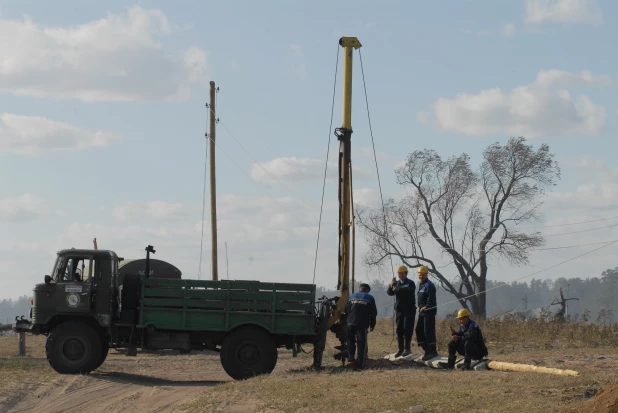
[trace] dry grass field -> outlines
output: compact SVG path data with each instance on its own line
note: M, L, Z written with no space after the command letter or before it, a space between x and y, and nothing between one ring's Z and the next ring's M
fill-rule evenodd
M618 392L609 386L618 380L618 326L530 322L486 321L482 323L492 360L521 363L577 370L579 377L565 377L534 373L488 371L473 372L447 371L413 366L406 362L392 363L383 359L384 354L395 351L391 319L383 319L369 336L369 362L366 371L356 372L332 359L332 350L325 355L326 370L319 372L308 371L312 355L302 354L294 359L289 351L281 351L278 365L273 374L240 382L232 381L220 367L217 353L195 353L183 355L175 352L164 352L127 357L112 350L107 360L98 370L87 376L62 376L51 370L44 358L44 337L29 337L27 358L17 358L17 337L0 337L0 411L23 412L57 412L66 411L113 412L117 411L146 412L341 412L353 410L363 412L408 412L411 406L422 405L425 412L551 412L618 411ZM440 354L445 354L448 324L455 326L457 321L438 320Z

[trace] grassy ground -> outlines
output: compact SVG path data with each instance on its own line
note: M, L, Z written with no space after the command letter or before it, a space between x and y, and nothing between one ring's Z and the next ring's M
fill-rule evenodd
M241 382L232 382L213 388L182 408L188 412L225 411L236 403L255 402L255 411L276 412L346 412L352 410L367 412L403 412L416 405L422 405L425 412L544 412L563 411L591 397L604 385L615 381L618 362L618 350L615 346L618 328L589 325L566 325L555 323L481 321L488 345L491 359L575 370L580 372L580 377L564 377L535 373L486 371L482 372L452 372L412 366L406 363L392 363L383 359L384 354L396 351L392 338L392 325L389 319L380 320L375 332L369 334L369 361L367 371L355 372L326 356L327 369L319 373L308 371L300 366L282 370L280 366L273 374ZM448 335L448 324L456 326L456 320L450 321L438 320L439 350L444 356ZM297 363L305 367L311 364L311 355L300 355Z
M521 363L576 370L581 374L577 377L563 377L544 374L490 371L476 372L445 371L411 366L407 363L390 363L382 357L397 350L393 341L391 319L383 319L369 336L369 362L366 371L355 372L332 359L334 342L330 342L324 358L326 369L319 373L308 370L313 357L304 353L293 359L289 351L281 350L278 364L273 374L240 382L230 381L221 368L216 354L171 355L164 353L140 354L135 358L128 358L113 351L100 369L91 374L96 380L121 381L119 389L130 383L139 387L177 388L186 379L196 392L188 393L174 409L185 412L348 412L352 410L364 412L408 412L411 406L422 405L425 412L561 412L577 406L594 395L601 387L616 381L618 364L618 326L525 322L481 322L492 360ZM67 386L68 377L56 374L44 359L44 337L27 336L27 358L17 358L17 337L0 337L0 409L13 407L18 394L33 394L36 389ZM438 350L444 356L448 337L448 325L457 326L456 320L438 320Z
M37 388L43 383L47 381L52 381L58 378L46 362L44 352L44 337L37 337L27 336L27 347L26 358L20 358L18 355L17 336L2 336L0 339L0 403L11 398L13 394L20 393L24 391L29 392Z

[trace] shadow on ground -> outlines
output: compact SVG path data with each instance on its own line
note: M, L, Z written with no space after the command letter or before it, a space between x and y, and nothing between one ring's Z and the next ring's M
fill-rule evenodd
M412 369L423 369L427 367L418 366L408 361L391 361L384 359L368 359L364 370L389 370ZM352 363L346 363L345 366L341 365L337 366L325 366L320 370L316 370L310 366L285 370L288 373L293 374L315 372L321 372L329 374L336 374L354 371Z
M214 386L227 383L229 381L221 380L172 380L143 375L119 372L93 372L88 376L93 379L109 381L119 383L133 384L147 386L181 386L185 387L192 386Z

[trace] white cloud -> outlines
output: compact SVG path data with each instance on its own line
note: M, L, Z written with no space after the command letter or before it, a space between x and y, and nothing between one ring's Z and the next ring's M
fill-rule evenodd
M290 44L290 48L292 51L292 66L293 70L299 79L304 80L307 74L306 65L304 61L304 55L299 44Z
M42 250L42 245L39 243L32 242L14 241L10 240L0 239L0 252L6 252L10 253L17 252L25 252L29 253Z
M474 35L480 37L486 37L492 35L493 32L490 30L486 30L474 31L470 29L465 29L464 28L463 33L469 35Z
M379 192L371 188L357 188L353 190L354 204L360 204L365 205L371 207L375 207L380 205L380 199Z
M114 133L105 131L94 131L38 116L27 116L4 113L0 115L0 152L11 152L29 155L36 155L43 152L54 151L83 149L89 147L99 147L108 145L115 141L120 140L120 136Z
M203 50L197 47L191 47L185 52L184 59L184 63L189 75L188 79L190 83L206 84L208 75L207 69L206 54Z
M500 31L500 35L503 37L513 37L515 34L517 30L514 24L511 23L507 23L502 27Z
M269 161L251 164L251 177L257 182L265 183L270 185L279 184L285 189L286 185L288 190L293 191L288 185L303 184L311 184L322 183L324 178L324 160L312 158L286 157L280 157ZM353 163L353 177L355 181L369 179L372 175L373 169L369 170L358 163ZM330 182L337 179L337 162L332 160L336 156L331 153L327 173L327 181ZM369 158L369 153L362 148L357 153L359 158ZM378 159L383 159L387 156L382 153L377 153ZM373 163L373 152L370 154Z
M169 203L157 200L158 201L136 202L126 202L119 204L114 207L114 217L118 220L124 222L132 221L142 219L155 220L159 221L168 220L172 220L180 218L186 215L181 204L177 203Z
M552 69L554 70L542 70L537 75L536 84L540 86L547 87L560 86L564 87L571 86L610 86L612 83L611 78L607 75L594 76L590 71L586 70L581 71L580 74L575 74L564 71Z
M206 55L204 51L196 47L189 48L182 57L175 57L163 47L158 38L171 34L171 30L166 16L160 10L146 10L136 5L120 15L108 14L105 18L72 27L46 27L38 25L27 16L22 20L0 20L0 38L15 40L0 42L0 90L20 95L58 99L75 99L87 102L114 101L139 101L163 99L180 99L188 97L190 84L203 84L207 76Z
M605 126L606 112L605 108L595 104L585 95L581 95L574 99L566 89L557 89L556 87L576 86L609 85L610 77L603 75L595 77L587 70L578 75L556 70L540 71L534 84L515 87L511 92L504 92L499 88L485 89L476 94L461 93L452 98L440 98L433 104L431 113L425 112L418 113L418 118L422 123L431 124L443 129L470 135L488 135L497 133L530 137L580 135L593 136L599 134Z
M525 21L529 23L555 22L570 23L580 23L601 24L604 22L603 13L597 4L596 0L528 0L526 6L526 12Z
M281 157L265 162L261 162L262 167L255 163L251 165L251 176L255 181L271 184L284 181L290 181L296 183L315 183L323 181L324 171L324 162L318 159L308 158L286 157Z
M607 165L605 161L584 156L577 159L572 163L573 167L577 169L577 175L584 181L588 181L581 184L569 191L557 191L549 193L546 204L551 208L558 210L567 210L580 209L582 216L590 216L592 210L611 210L615 211L618 206L618 167Z
M298 44L290 44L290 48L293 50L295 55L299 57L304 57L304 55L301 50L301 46Z
M353 146L352 151L352 159L354 160L362 158L370 158L373 162L374 156L373 148L369 147L362 147L358 148ZM380 160L390 160L389 156L385 152L376 151L376 158Z
M0 221L11 222L23 222L36 220L50 215L52 212L47 203L44 199L29 194L25 194L15 198L0 199Z

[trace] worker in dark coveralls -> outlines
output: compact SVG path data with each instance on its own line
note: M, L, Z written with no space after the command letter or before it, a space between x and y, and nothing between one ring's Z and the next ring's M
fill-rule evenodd
M453 369L455 364L457 353L464 356L464 362L460 369L466 370L470 370L472 360L482 360L488 353L481 330L477 323L470 319L471 315L467 309L460 309L457 316L460 326L460 330L456 331L450 326L452 340L449 343L448 348L449 354L447 363L439 362L440 367L448 369Z
M377 309L374 297L369 294L370 288L369 284L362 283L359 287L359 291L349 296L345 312L347 314L348 334L348 351L349 359L354 361L354 369L364 369L367 356L367 329L373 331L376 323L377 313ZM354 360L356 349L358 352L358 357Z
M435 319L437 312L436 287L428 278L428 268L425 266L420 266L417 271L420 283L417 294L417 300L419 311L419 315L416 328L416 334L418 345L424 350L423 361L429 360L438 356L436 345L436 340Z
M407 266L401 265L397 270L399 280L393 278L387 290L387 295L396 297L394 307L396 318L396 331L398 343L398 350L394 357L406 356L411 354L410 346L413 332L416 313L416 308L415 285L413 281L407 278L408 270Z

